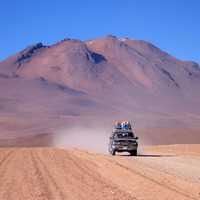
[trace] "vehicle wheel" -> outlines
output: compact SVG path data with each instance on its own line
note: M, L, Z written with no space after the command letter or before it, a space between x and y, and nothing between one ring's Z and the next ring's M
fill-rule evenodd
M116 152L114 151L116 150L111 150L111 155L113 155L114 156Z
M137 150L134 150L130 152L130 155L133 156L137 156Z

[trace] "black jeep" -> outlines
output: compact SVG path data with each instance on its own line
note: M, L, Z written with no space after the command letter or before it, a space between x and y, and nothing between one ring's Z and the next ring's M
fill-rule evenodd
M115 155L116 152L128 152L133 156L137 156L137 152L138 144L137 139L138 141L138 137L135 137L131 127L130 122L124 121L126 122L117 122L117 123L114 127L113 131L110 137L109 146L109 151L111 155Z

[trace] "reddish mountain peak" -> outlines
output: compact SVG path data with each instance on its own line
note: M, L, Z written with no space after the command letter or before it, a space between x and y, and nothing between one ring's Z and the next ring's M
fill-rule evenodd
M133 40L129 38L125 37L118 37L111 35L109 35L104 37L95 39L94 40L86 41L86 44L93 49L97 50L97 51L101 50L105 51L106 50L112 50L117 48L120 49L125 49L128 51L132 50L133 51L137 52L142 55L143 54L145 54L157 56L169 56L169 54L168 54L157 47L151 43L143 40Z
M50 46L53 47L62 46L69 45L73 45L71 46L77 45L84 46L84 45L83 41L77 39L65 38L64 39L59 41L56 43Z

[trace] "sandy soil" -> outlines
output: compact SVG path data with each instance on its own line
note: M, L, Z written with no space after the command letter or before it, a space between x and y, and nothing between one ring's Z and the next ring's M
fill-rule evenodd
M179 149L185 147L177 145L176 146L154 147L147 147L144 154L137 157L123 156L112 156L82 151L75 149L69 150L50 148L5 148L0 150L0 199L7 200L57 200L68 199L73 200L88 199L86 200L103 199L123 200L144 199L158 200L167 199L172 200L174 199L179 200L192 199L196 200L200 199L200 145L190 146L191 151L196 153L184 153L181 155ZM168 149L172 149L171 153Z

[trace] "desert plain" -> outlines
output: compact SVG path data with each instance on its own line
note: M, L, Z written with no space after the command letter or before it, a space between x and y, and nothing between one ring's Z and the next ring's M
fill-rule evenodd
M168 145L164 146L147 146L141 148L138 156L134 157L124 154L114 156L77 149L70 149L45 147L41 148L1 148L0 153L0 199L7 200L19 200L23 199L30 200L66 200L64 199L77 200L84 199L91 200L97 199L130 200L138 199L153 200L187 200L191 199L196 200L200 199L200 145Z

